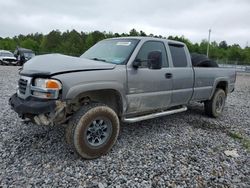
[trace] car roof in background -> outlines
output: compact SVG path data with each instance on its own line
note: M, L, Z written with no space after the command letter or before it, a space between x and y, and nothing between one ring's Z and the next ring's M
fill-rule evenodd
M0 50L0 53L9 53L14 54L12 52L5 50Z
M17 48L16 50L23 52L27 52L34 53L31 49L21 48Z

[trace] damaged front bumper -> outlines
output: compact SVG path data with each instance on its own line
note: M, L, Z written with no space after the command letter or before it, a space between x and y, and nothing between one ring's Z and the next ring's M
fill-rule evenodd
M64 120L66 103L58 100L51 100L39 99L31 96L25 99L25 100L18 97L17 94L13 94L9 100L9 104L14 111L18 113L19 117L23 119L27 118L32 119L33 119L36 124L43 125L53 125Z
M26 114L32 114L36 115L41 114L52 112L55 108L56 107L56 103L55 100L43 100L32 97L29 97L26 99L25 100L18 97L17 94L13 94L9 100L9 103L14 111L18 113L20 116L21 117Z

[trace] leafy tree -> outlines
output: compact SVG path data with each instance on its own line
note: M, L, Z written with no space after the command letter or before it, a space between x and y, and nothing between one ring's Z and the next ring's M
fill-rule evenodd
M219 47L225 49L229 48L228 47L228 46L226 42L227 41L222 41L219 43Z
M20 42L20 46L25 48L32 49L36 52L39 51L39 43L36 41L30 38L26 38L28 39L24 39L24 40Z
M199 46L199 50L198 53L204 54L208 53L207 52L208 41L204 39L203 39Z
M139 34L141 36L147 36L145 32L141 30Z
M229 47L227 52L228 54L228 59L234 60L238 60L242 61L243 59L242 51L239 45L237 44L232 45L231 47Z
M101 40L105 39L105 35L102 33L98 31L94 31L94 32L88 34L87 38L86 39L85 45L85 49L88 49L96 43Z
M46 37L44 37L41 43L41 50L46 53L47 52L57 52L59 53L60 51L60 47L62 42L62 38L61 33L59 30L55 30L51 31Z
M62 37L61 35L62 40L60 48L62 50L59 50L65 54L71 55L78 56L83 53L83 47L84 43L81 34L76 31L77 30L74 30L70 31L69 33L69 31L62 33Z
M130 30L129 35L132 36L140 36L140 33L135 30L137 29L132 28L134 29Z
M161 38L165 38L164 36L151 34L147 35L144 31L140 30L139 32L133 28L127 33L118 33L94 31L89 33L85 32L78 32L75 30L61 32L58 30L54 30L49 33L45 35L41 33L37 33L25 35L19 35L12 38L4 38L0 37L0 49L4 49L14 51L17 46L23 47L31 49L37 53L35 54L54 53L61 53L69 55L79 56L89 48L99 41L106 38L120 37L133 36L145 36ZM243 50L238 44L228 45L226 41L222 41L218 44L215 40L210 45L209 57L216 60L232 61L242 61L243 63L250 64L250 48L246 46ZM207 40L203 40L199 43L193 43L189 40L183 36L168 36L168 39L180 41L186 44L190 52L195 52L199 53L206 54L207 48Z
M9 38L4 38L6 39L1 39L0 42L0 49L10 50L13 51L16 47L16 43L13 39Z

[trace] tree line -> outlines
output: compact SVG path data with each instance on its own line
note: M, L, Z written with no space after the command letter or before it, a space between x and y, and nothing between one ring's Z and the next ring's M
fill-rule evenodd
M136 29L132 29L129 33L122 33L102 32L98 31L88 32L79 32L75 30L68 31L62 32L58 30L54 30L49 33L45 35L41 33L30 34L26 35L19 35L12 38L0 38L0 49L14 51L17 46L26 48L31 49L37 54L60 53L68 55L79 56L89 48L96 43L101 40L108 38L118 37L133 36L147 36L161 38L166 38L183 42L187 45L191 53L195 52L197 53L206 54L207 47L208 41L203 39L200 43L193 43L189 40L183 36L169 36L167 37L159 35L155 35L151 34L147 35L144 31L137 31ZM226 41L222 41L218 43L214 40L210 45L209 58L216 60L233 61L237 61L243 64L250 64L250 47L243 48L238 44L228 45Z

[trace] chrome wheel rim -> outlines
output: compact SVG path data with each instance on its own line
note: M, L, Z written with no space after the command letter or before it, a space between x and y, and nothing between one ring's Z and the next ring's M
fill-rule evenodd
M94 147L100 147L106 143L109 139L111 135L112 131L112 125L110 120L104 117L100 117L95 119L88 125L86 132L85 140L89 146Z
M218 113L222 112L224 104L224 100L223 96L219 95L216 100L215 107L217 113Z

